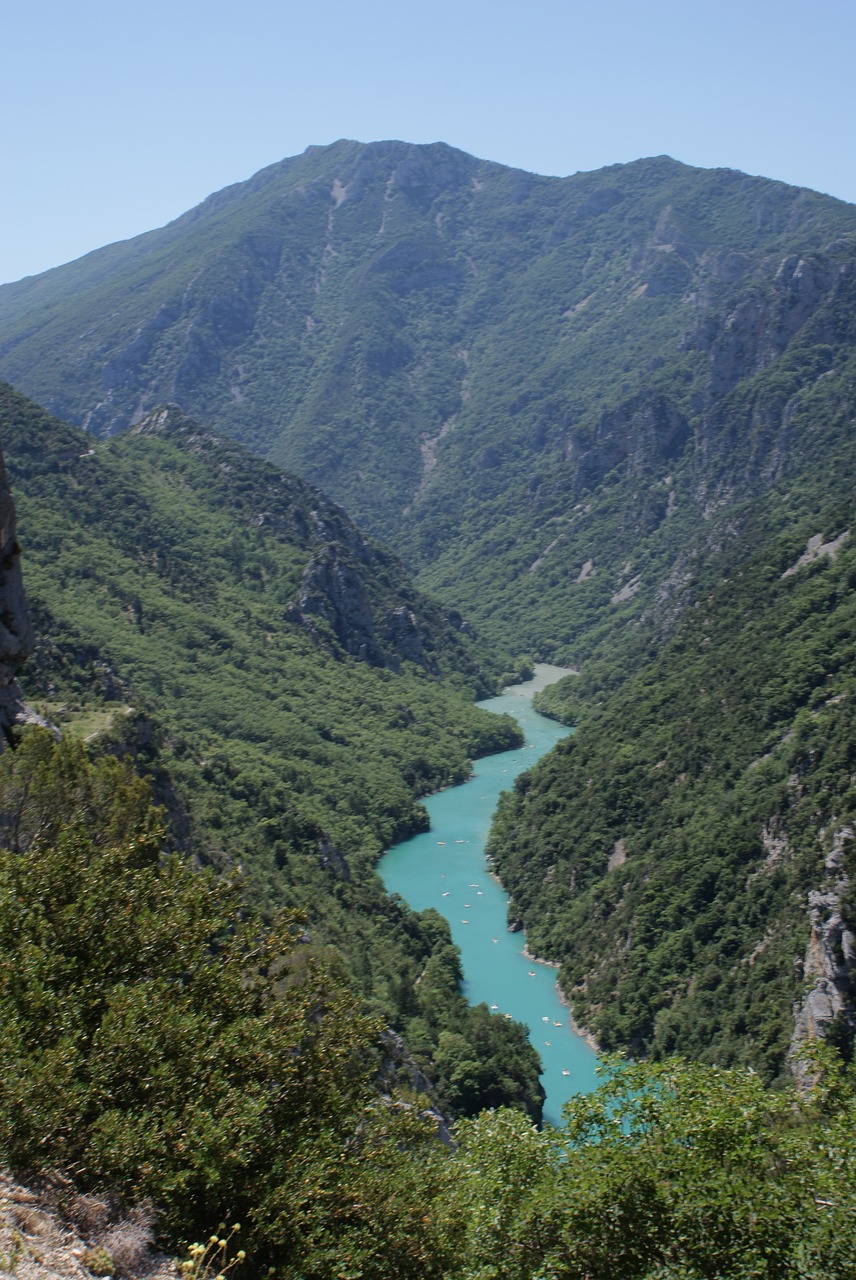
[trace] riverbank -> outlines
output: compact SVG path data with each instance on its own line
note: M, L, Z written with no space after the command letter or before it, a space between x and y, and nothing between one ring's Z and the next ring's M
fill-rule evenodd
M565 726L539 715L531 705L531 686L544 687L567 674L567 669L540 663L531 682L525 682L525 692L504 694L479 704L492 712L512 714L523 730L524 746L475 761L472 780L426 798L432 829L390 849L378 866L388 892L400 894L416 911L433 907L448 920L453 940L460 949L464 994L471 1005L484 1003L494 1014L524 1023L543 1064L542 1080L546 1093L544 1117L549 1124L562 1124L562 1104L575 1094L597 1088L596 1055L589 1040L576 1032L550 966L527 958L524 933L507 930L508 897L484 859L486 841L500 793L511 788L518 774L529 768L571 731Z
M558 1000L567 1011L568 1024L572 1032L586 1043L595 1054L600 1055L601 1051L593 1033L576 1021L572 1013L570 1003L557 978L555 985L555 989ZM558 972L560 964L535 955L529 951L528 946L524 946L523 955L526 960L552 969ZM503 886L498 877L494 877L498 885Z
M576 668L567 668L545 663L537 663L534 667L534 673L532 678L524 682L506 686L503 690L503 694L531 699L532 696L569 675L579 674Z
M561 667L553 664L536 664L533 676L530 680L506 687L503 692L508 695L530 698L539 692L569 675L579 675L578 669ZM555 989L558 999L567 1012L568 1024L572 1032L586 1043L595 1054L600 1054L600 1048L592 1032L577 1022L572 1013L570 1003L557 979ZM525 945L523 951L524 959L559 971L560 964L532 954ZM505 891L500 877L490 868L490 874L498 886Z

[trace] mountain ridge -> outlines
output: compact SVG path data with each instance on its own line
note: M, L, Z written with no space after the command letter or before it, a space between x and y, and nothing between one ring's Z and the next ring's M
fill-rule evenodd
M614 765L593 746L594 724L633 755L623 736L637 694L651 719L638 729L648 743L669 732L670 709L688 707L690 724L720 717L709 691L726 677L753 698L752 662L760 681L764 731L734 713L734 744L698 730L708 766L692 784L710 830L692 833L717 863L691 910L704 914L711 884L734 902L746 889L718 812L742 796L753 817L737 841L750 868L764 856L762 835L804 798L748 767L778 741L830 680L849 670L845 577L830 585L822 651L805 635L810 680L801 671L795 635L781 650L786 689L774 662L779 600L764 577L795 562L811 536L837 537L852 488L856 354L856 208L824 196L732 171L700 171L663 157L556 180L483 162L447 147L342 142L290 160L212 197L160 240L144 264L109 254L82 293L80 267L66 277L74 303L54 292L51 312L4 320L5 341L21 338L2 358L103 435L132 423L156 401L175 399L259 453L320 485L417 569L419 582L454 610L464 598L479 634L496 645L580 668L579 679L543 697L548 709L578 723L576 759L591 759L602 790L631 800L646 858L661 838L642 785L628 798ZM529 884L528 863L581 884L573 850L556 859L550 813L567 809L568 828L585 814L568 782L575 770L544 763L507 824L503 871L538 944L564 959L582 1016L600 1019L605 1042L641 1049L703 1044L691 963L698 940L683 934L681 965L624 1015L611 1011L604 987L632 979L568 942L554 907ZM768 958L716 996L723 1004L722 1054L743 1054L749 1034L736 1006L743 997L763 1010L762 1069L775 1075L786 1052L790 1004L805 994L792 966L805 955L809 891L820 892L825 848L802 830L800 863L763 882L770 916L779 915L776 1011L756 983ZM642 859L601 874L625 833L603 814L612 843L590 852L585 894L604 911L603 936L613 943L625 920L610 896L619 882L641 896ZM721 672L687 660L687 638L708 603L729 625L704 637L721 659ZM311 632L318 589L329 598L348 586L322 556L312 568L296 612ZM672 795L676 826L660 872L678 884L685 813ZM772 611L744 629L744 575ZM844 757L816 782L847 798ZM798 613L820 588L793 582L785 602ZM728 646L745 633L759 652L736 656ZM648 702L654 672L671 697ZM746 924L746 957L763 941ZM676 670L657 665L661 652L675 656ZM18 308L0 289L0 308Z
M816 317L846 310L835 295L856 257L856 211L844 202L730 170L698 170L663 156L557 179L478 160L443 144L340 142L281 161L211 197L166 227L0 293L0 371L55 412L102 434L135 421L154 405L171 400L327 490L379 538L394 543L428 588L454 605L463 592L477 621L496 642L512 631L520 649L574 663L584 657L630 578L622 568L649 539L655 565L624 610L637 619L676 571L679 556L662 516L667 511L703 527L710 481L731 492L719 407L738 385L763 375L815 326L814 357L829 372L849 334L824 332ZM617 512L596 512L595 523L615 528L615 546L602 564L575 508L593 487ZM570 587L591 558L594 569L576 591ZM504 581L485 570L500 555ZM804 376L790 371L794 393Z

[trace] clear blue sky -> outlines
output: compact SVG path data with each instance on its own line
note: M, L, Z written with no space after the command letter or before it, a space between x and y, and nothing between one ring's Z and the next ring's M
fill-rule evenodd
M0 282L41 271L113 241L162 225L215 191L281 158L342 137L447 142L479 156L542 173L567 174L663 152L692 165L736 168L856 200L856 2L850 0L549 0L163 0L4 0L0 42L0 120L3 186L0 204Z

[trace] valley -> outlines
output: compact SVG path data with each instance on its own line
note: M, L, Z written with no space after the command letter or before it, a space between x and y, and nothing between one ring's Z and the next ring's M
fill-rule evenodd
M434 908L449 919L452 937L461 954L464 993L471 1003L485 1002L493 1012L526 1025L531 1043L539 1050L545 1094L544 1121L559 1127L563 1106L574 1094L596 1088L596 1054L569 1024L568 1013L557 989L555 970L532 960L525 934L509 919L507 898L485 858L485 846L498 799L523 771L530 768L568 732L562 725L538 715L530 706L533 693L564 674L562 669L538 663L532 680L509 687L503 694L480 705L492 711L511 714L522 727L526 741L519 747L478 761L468 782L441 791L425 801L432 828L393 847L383 857L378 867L388 893L397 893L416 909Z
M23 689L35 708L72 717L122 696L134 712L114 715L111 730L95 739L94 751L136 760L170 819L169 846L241 883L248 899L269 918L284 907L306 911L314 946L350 976L361 999L400 1032L418 1021L421 1068L431 1066L439 1035L451 1021L462 1035L481 1033L456 986L458 963L443 920L418 916L386 897L374 867L384 846L428 825L418 797L468 776L471 757L519 743L520 731L510 718L493 717L473 706L472 696L490 691L499 673L483 649L432 602L413 592L393 556L372 544L323 496L176 413L91 452L82 432L55 421L6 387L2 405L2 432L8 463L16 477L20 536L26 547L26 579L38 640ZM505 1097L540 1114L536 1057L511 1026L494 1028L492 1053L507 1079ZM434 957L437 992L426 981L419 992L432 1009L428 1020L412 985Z
M160 1201L170 1240L210 1227L206 1213L247 1222L254 1274L479 1277L489 1235L510 1275L625 1276L847 1275L853 1198L836 1173L851 1159L856 1027L856 615L856 209L832 198L728 170L697 170L662 156L557 180L502 167L441 145L341 142L275 164L168 225L0 291L0 435L14 497L35 648L18 675L35 725L0 760L0 820L21 848L3 864L0 926L22 978L0 982L8 1086L0 1145L13 1172L44 1175L73 1159L85 1186ZM537 1042L568 1010L532 1013L516 986L547 991L556 976L572 1017L612 1059L561 1119L551 1084L544 1112ZM167 1014L184 983L154 931L151 970L129 959L112 923L90 953L85 913L122 901L127 876L148 933L150 907L175 885L175 927L196 939L174 1034ZM436 854L471 838L510 897L477 955L473 899L476 871L459 887ZM122 1049L121 1016L136 1027L148 985L166 994L151 1042L212 1111L189 1109L164 1072ZM543 755L497 693L542 665L574 670L534 694L546 721ZM496 816L470 837L454 788L495 769ZM221 992L227 1010L198 1067L174 1045L206 1023L207 991ZM520 950L520 929L543 966L494 973L489 954ZM65 931L93 971L93 996L56 941ZM51 1063L71 1081L67 1114L51 1101ZM59 913L42 929L37 883L53 885ZM292 1127L300 1154L296 1180L276 1136ZM429 832L429 814L448 804L455 834ZM40 1124L48 1136L32 1170L23 1154ZM224 1118L235 1112L240 1141L224 1158ZM248 1059L242 1018L266 1047ZM131 1085L151 1078L152 1109ZM66 1000L86 1034L55 1012Z
M715 639L720 611L739 636L744 587L816 538L840 539L851 527L856 352L856 214L846 203L730 171L696 171L662 156L566 179L542 178L492 165L447 147L340 142L273 165L161 229L33 279L0 288L0 372L99 439L142 447L152 438L146 414L164 400L323 487L374 534L394 545L418 585L439 600L456 629L444 671L458 670L477 633L482 655L463 680L483 694L500 673L536 659L580 668L581 679L544 697L542 707L581 728L645 703L651 680L673 691L706 742L698 784L721 794L725 761L736 771L790 735L794 716L829 690L830 717L846 716L850 659L843 612L827 643L809 640L785 681L775 668L791 659L772 646L756 676L771 698L716 743L716 687L733 678L742 691L756 655ZM393 603L380 626L371 619L352 563L340 563L332 530L288 607L305 635L388 667L404 659L439 671L438 651ZM801 872L760 913L730 965L754 953L785 911L791 961L776 964L778 1027L767 1048L749 1051L754 1020L738 1014L725 1059L748 1057L769 1076L784 1069L790 1008L800 997L809 892L822 892L823 838ZM529 888L527 866L567 877L574 900L582 871L540 818L503 858L530 928L561 958L565 935ZM698 943L665 968L642 1024L622 1017L604 1042L648 1052L656 1042L655 1013L672 1028L662 1043L683 1050L684 984L698 982ZM629 827L621 806L596 824L587 806L572 802L586 833L586 884L629 836L648 800L638 798ZM762 832L787 821L782 793L770 790L745 845L746 886L765 857ZM666 696L614 759L645 752L669 730ZM813 598L813 573L847 579L844 561L819 560L782 584L782 596ZM583 1014L600 962L594 955L564 973ZM619 928L612 898L631 874L631 858L602 888L610 935ZM693 618L707 608L716 614L690 677ZM836 804L818 823L828 844L850 819ZM775 628L780 603L772 594L746 630ZM550 803L563 808L565 782L548 763ZM619 930L629 956L638 925L633 915ZM268 571L259 563L242 571L258 585ZM436 780L430 766L421 765L417 791ZM237 546L221 572L234 574L243 553ZM628 791L627 777L597 792ZM747 745L735 758L734 733Z

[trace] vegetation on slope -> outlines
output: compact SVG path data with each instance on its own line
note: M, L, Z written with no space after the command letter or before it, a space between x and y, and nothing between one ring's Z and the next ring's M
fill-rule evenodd
M562 179L531 175L483 162L446 147L341 142L270 167L249 182L227 189L165 228L0 291L3 373L55 411L100 433L126 426L155 404L171 399L330 491L362 524L403 551L428 588L454 604L463 599L486 636L571 663L595 654L605 633L654 610L670 617L687 596L695 547L706 548L708 515L798 469L816 447L812 431L794 425L807 399L839 397L842 352L853 349L855 210L837 200L734 172L695 170L661 157Z
M663 158L561 181L511 173L441 148L341 144L271 169L157 233L0 293L12 310L2 367L97 431L110 431L161 400L177 398L327 485L423 568L422 579L455 603L465 596L486 633L539 655L581 662L582 676L542 700L579 729L507 799L494 836L494 855L537 949L559 959L576 1012L607 1045L753 1066L759 1076L651 1067L632 1077L626 1107L653 1093L622 1131L603 1099L581 1104L560 1155L518 1119L477 1120L458 1157L418 1148L430 1200L421 1267L426 1275L631 1275L844 1275L853 1250L852 1205L833 1172L851 1160L848 1087L829 1086L826 1115L759 1087L783 1071L795 1003L805 995L809 894L826 889L847 928L853 921L853 540L854 287L854 210L827 199L736 174L698 174ZM456 992L457 958L441 919L384 900L370 868L381 845L421 821L413 797L464 769L467 753L497 738L437 676L463 667L472 689L484 663L459 625L402 631L400 611L422 612L390 561L345 534L283 545L266 524L268 469L237 492L223 467L249 474L223 443L198 446L152 427L103 447L69 434L67 454L41 466L45 437L28 421L18 434L34 534L38 613L51 638L33 687L89 702L92 691L155 711L156 727L128 721L118 736L148 757L180 839L222 868L239 863L258 904L308 903L315 946L438 1072L444 1102L468 1112L508 1091L533 1111L531 1064L484 1009L464 1015ZM385 1274L375 1240L360 1234L361 1257L339 1252L332 1216L312 1244L333 1251L298 1272ZM365 590L373 629L352 646L328 587ZM409 1207L406 1158L384 1185ZM69 553L66 514L78 510L79 565ZM424 727L443 705L435 751L425 752ZM305 523L320 499L290 490ZM817 539L835 548L798 564ZM490 1079L474 1070L489 1044Z
M849 1170L855 1155L856 1080L829 1059L810 1095L765 1091L757 1075L668 1062L658 1067L613 1065L600 1092L570 1103L565 1128L539 1133L519 1111L492 1111L458 1125L455 1148L442 1144L416 1096L378 1094L377 1075L384 1053L379 1020L367 1018L326 950L307 943L293 915L265 922L248 909L235 885L163 852L161 823L138 776L112 757L88 764L82 747L32 730L0 760L0 953L0 1160L27 1179L58 1169L82 1191L155 1202L162 1239L176 1248L194 1236L232 1238L238 1277L266 1274L285 1280L528 1279L551 1276L572 1280L739 1280L743 1277L843 1280L852 1272L856 1207ZM104 1274L117 1264L101 1246L97 1261Z
M414 1181L419 1148L430 1142L437 1125L403 1100L382 1100L375 1079L382 1061L381 1021L367 1018L337 966L305 940L299 919L285 915L266 925L245 907L236 885L160 852L163 835L143 782L113 758L88 766L81 746L56 745L48 733L31 731L0 763L2 810L11 847L0 855L0 1151L6 1166L27 1177L60 1168L82 1189L102 1188L129 1203L151 1198L162 1216L161 1228L173 1242L215 1229L222 1220L241 1221L241 1243L258 1268L276 1261L282 1274L323 1275L326 1257L361 1253L378 1228L384 1184L396 1169L404 1187ZM383 1232L389 1265L417 1275L426 1246L416 1195ZM312 1270L298 1269L308 1254Z
M459 959L445 922L433 912L418 916L387 896L373 867L384 846L427 823L417 796L468 775L470 757L518 742L518 726L474 707L471 693L489 680L476 642L409 587L395 559L364 540L338 509L319 494L175 414L94 450L84 434L51 418L6 388L0 428L18 501L26 580L42 642L25 692L52 715L72 716L120 703L113 734L96 738L97 748L135 754L154 777L172 818L174 845L241 879L247 895L266 912L289 906L307 910L313 941L334 949L369 1009L405 1035L417 1063L432 1070L441 1100L450 1110L469 1112L489 1102L512 1101L540 1113L537 1059L520 1030L467 1006L458 989ZM312 562L327 556L334 590L341 565L364 627L402 611L417 618L423 665L390 650L374 663L349 655L322 614L295 609ZM481 1057L485 1065L474 1081L469 1065Z
M671 641L632 674L609 685L606 661L552 693L551 706L578 721L578 730L503 799L491 839L491 852L536 951L562 961L561 980L577 1014L607 1048L627 1046L636 1054L684 1053L700 1061L749 1063L768 1080L783 1069L793 1031L793 1010L806 988L802 967L809 935L809 894L854 874L856 634L856 550L852 496L836 505L825 466L791 501L783 495L743 519L754 553L730 566L685 615Z

